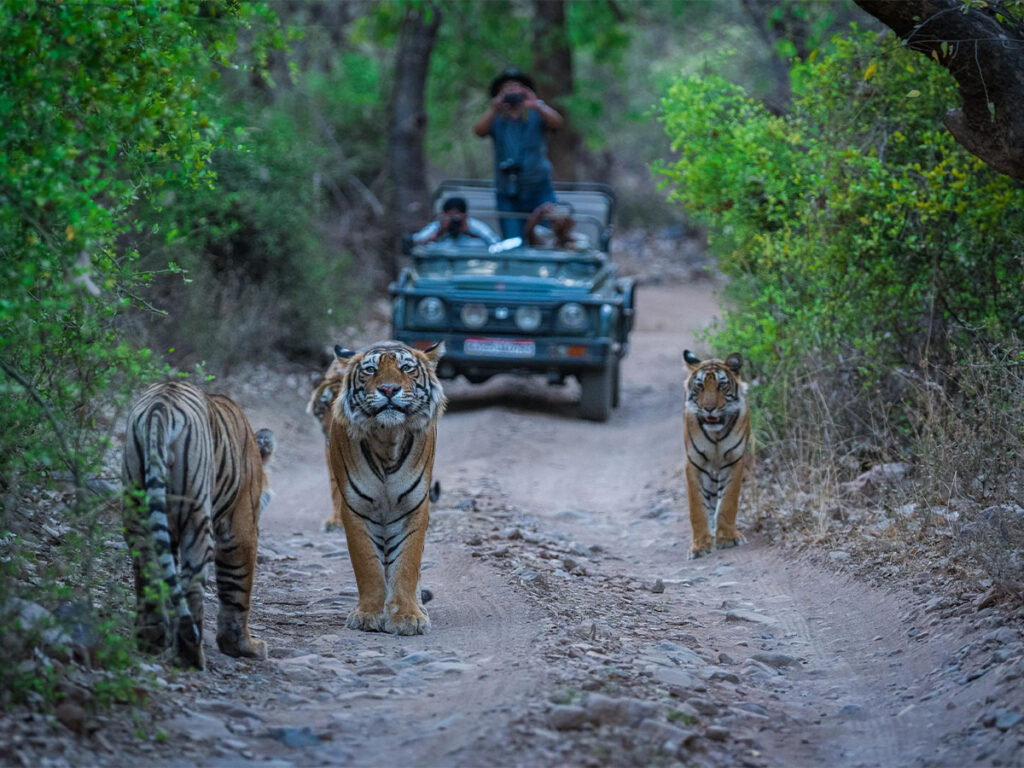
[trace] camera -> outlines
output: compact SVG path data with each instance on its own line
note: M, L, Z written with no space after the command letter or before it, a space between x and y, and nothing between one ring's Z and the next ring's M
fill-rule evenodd
M521 103L526 99L522 93L514 93L506 93L503 98L503 102L508 105L513 106Z
M455 238L459 236L462 232L463 222L461 216L453 216L448 220L447 233L450 237Z
M499 191L504 195L511 198L517 197L519 192L519 174L521 170L521 164L510 158L503 161L499 164L499 169L501 173L501 187Z

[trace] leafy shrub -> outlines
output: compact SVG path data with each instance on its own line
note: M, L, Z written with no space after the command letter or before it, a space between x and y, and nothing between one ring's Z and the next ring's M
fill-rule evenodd
M211 180L208 158L220 140L220 122L198 106L203 92L233 51L238 30L255 21L270 25L254 35L250 54L259 62L267 45L280 41L265 5L213 2L53 3L13 0L0 5L0 115L5 129L0 132L0 388L5 402L0 416L0 608L6 610L23 598L43 612L81 603L94 618L83 623L110 635L93 661L123 668L128 662L116 611L122 596L104 584L97 565L112 554L103 547L119 524L94 489L97 475L107 472L110 435L128 394L159 367L152 355L125 343L119 319L134 304L148 276L140 268L138 253L123 248L121 239L133 226L133 210L158 190L180 189ZM7 662L0 669L0 688L43 705L55 695L48 672L18 653L27 649L18 622L0 622L0 642ZM115 679L106 686L111 693L125 688Z

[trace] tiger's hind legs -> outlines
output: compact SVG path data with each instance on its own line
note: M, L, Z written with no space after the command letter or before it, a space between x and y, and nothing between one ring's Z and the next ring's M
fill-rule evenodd
M251 536L244 536L236 530L236 535L227 551L219 550L216 554L217 591L220 603L219 607L216 639L219 650L228 656L263 659L267 658L267 643L251 637L248 625L257 554L257 540L254 530Z

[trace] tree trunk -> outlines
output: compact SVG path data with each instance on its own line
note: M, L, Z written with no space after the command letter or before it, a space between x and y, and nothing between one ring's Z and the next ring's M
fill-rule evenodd
M810 30L806 20L799 17L789 3L780 4L775 0L741 0L741 4L757 31L768 52L771 71L774 82L774 93L764 101L772 112L779 114L789 111L791 99L790 62L780 55L778 46L781 41L787 40L793 44L796 56L806 59L809 52L807 42L810 35Z
M419 229L430 217L424 142L427 125L425 94L429 64L441 19L440 10L430 2L407 10L399 32L394 88L390 108L388 131L388 166L391 183L394 218L393 241L389 257L384 260L390 277L396 276L399 268L398 244L402 235Z
M944 123L959 143L994 169L1017 179L1024 179L1024 25L1005 12L998 0L993 0L986 5L969 8L960 0L854 0L860 7L892 29L908 46L946 67L957 81L962 105L946 112Z
M552 162L554 179L562 181L572 181L576 179L576 161L580 140L579 133L575 130L572 119L561 100L574 92L572 55L566 24L566 0L534 0L533 38L535 51L532 74L538 86L538 96L560 112L565 121L562 127L548 137L549 158Z

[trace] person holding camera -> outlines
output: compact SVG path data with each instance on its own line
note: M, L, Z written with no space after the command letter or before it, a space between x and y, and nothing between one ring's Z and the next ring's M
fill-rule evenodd
M545 202L555 203L556 199L551 181L552 167L547 155L546 133L562 127L563 119L558 112L536 97L533 79L512 67L497 76L490 85L491 105L473 128L475 135L482 137L489 136L493 139L497 211L528 214ZM523 218L501 217L501 227L503 238L522 236Z
M450 197L443 202L441 218L427 225L413 235L411 240L415 244L422 244L445 239L458 240L462 238L479 238L488 246L497 243L499 238L486 223L468 215L467 203L463 197Z

